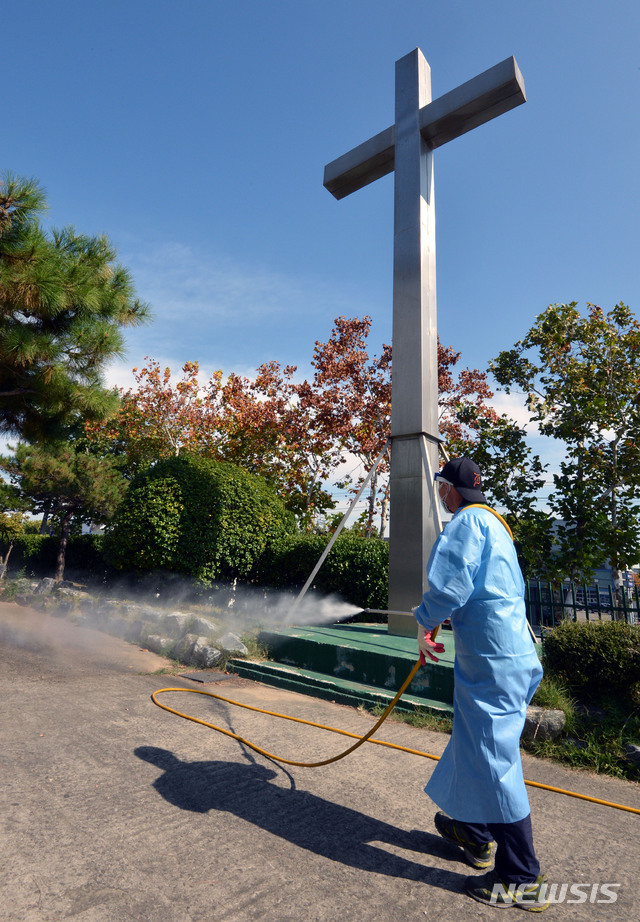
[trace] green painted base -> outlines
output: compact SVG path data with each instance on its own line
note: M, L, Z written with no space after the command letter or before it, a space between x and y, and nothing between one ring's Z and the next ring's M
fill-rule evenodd
M237 659L230 661L229 666L238 674L271 684L347 704L387 704L402 685L418 656L415 632L413 637L389 635L385 625L356 623L323 627L295 627L284 630L262 631L258 639L268 649L272 662L258 663ZM421 668L399 704L400 709L411 710L420 707L447 713L451 713L453 698L453 637L451 631L443 631L438 639L445 643L446 652L440 655L438 664L430 662Z
M227 663L229 670L240 676L265 683L272 686L355 707L364 706L370 708L378 705L386 707L394 697L395 693L360 683L328 676L291 666L268 662L233 659ZM396 706L396 710L404 712L428 711L440 716L450 716L454 713L452 705L426 698L405 693Z

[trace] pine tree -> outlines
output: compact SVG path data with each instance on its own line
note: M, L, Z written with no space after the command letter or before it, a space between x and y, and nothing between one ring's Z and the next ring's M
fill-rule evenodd
M19 444L13 456L0 459L0 466L6 471L17 488L22 499L26 501L33 512L41 513L46 512L56 524L59 538L55 580L63 579L67 545L73 520L104 523L112 517L124 494L127 482L120 472L115 458L99 456L91 450L85 439L70 438L62 442L48 441L36 446Z
M123 328L146 320L148 307L136 299L130 272L116 263L116 251L105 236L78 235L72 227L45 232L38 219L46 208L46 196L37 181L6 174L0 185L0 431L19 435L23 440L34 441L59 435L65 426L79 417L101 421L114 412L119 402L117 393L104 387L101 374L107 362L123 353Z

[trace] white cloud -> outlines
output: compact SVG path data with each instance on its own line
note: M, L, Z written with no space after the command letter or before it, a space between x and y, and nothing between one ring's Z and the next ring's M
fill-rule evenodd
M371 306L363 289L336 282L330 275L322 277L288 274L262 266L249 259L243 261L176 243L157 245L131 238L121 251L121 259L131 272L140 298L151 305L152 323L126 330L127 363L140 366L147 355L178 368L188 360L196 360L210 368L252 376L259 364L273 359L300 367L302 376L308 375L315 339L328 338L333 319L338 315L361 316L371 313Z
M190 316L206 315L207 319L250 319L281 314L292 301L300 303L305 293L302 284L283 275L249 264L240 264L230 259L221 257L205 258L196 254L186 245L175 243L167 243L153 250L141 252L127 262L136 280L137 287L154 306L154 310L164 312L189 310Z
M19 440L18 436L9 437L5 435L0 436L0 454L6 455L12 453L16 446Z
M339 291L321 277L309 278L285 274L248 260L244 262L222 255L197 252L182 243L168 243L152 248L146 248L137 240L133 251L123 254L123 260L131 271L141 297L151 303L156 317L188 313L192 321L202 317L209 325L212 321L229 322L241 326L250 322L280 318L288 320L312 313L317 305L330 303L335 312L359 310L365 312L365 305L356 291Z
M124 361L118 361L110 364L105 370L103 377L104 382L107 387L111 388L115 387L127 390L136 386L131 364Z
M538 427L536 423L531 421L529 412L526 407L524 394L512 392L508 394L503 391L498 391L488 403L500 414L505 414L516 422L520 427L524 428L528 435L533 436L539 435Z

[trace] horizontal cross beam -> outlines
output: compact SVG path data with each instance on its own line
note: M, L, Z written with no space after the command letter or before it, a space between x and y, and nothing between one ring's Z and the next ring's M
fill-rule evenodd
M432 149L436 148L526 101L523 77L513 56L505 60L418 110L420 134ZM324 186L339 200L394 170L395 150L395 126L391 126L327 165L324 172Z

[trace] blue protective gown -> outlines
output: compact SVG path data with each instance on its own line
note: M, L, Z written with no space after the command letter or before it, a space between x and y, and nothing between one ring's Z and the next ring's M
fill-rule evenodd
M527 707L543 674L526 622L523 580L512 539L501 521L489 509L461 507L434 544L427 567L429 587L415 613L419 623L429 630L450 617L455 639L454 687L454 716L452 736L425 789L430 798L450 816L462 822L507 823L523 820L530 812L521 766L519 743Z

